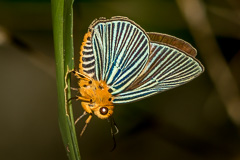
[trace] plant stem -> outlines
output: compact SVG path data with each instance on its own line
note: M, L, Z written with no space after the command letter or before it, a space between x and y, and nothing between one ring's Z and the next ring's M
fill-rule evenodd
M65 76L68 71L74 69L74 61L73 56L74 58L73 43L73 12L72 8L73 0L51 0L52 9L53 29L54 41L56 64L56 74L57 82L58 100L59 122L60 129L62 136L65 149L70 160L79 160L81 159L79 151L78 144L76 136L74 121L72 108L71 103L67 106L66 100L71 97L70 86L70 75L67 75L66 79L67 85L67 94L65 88Z

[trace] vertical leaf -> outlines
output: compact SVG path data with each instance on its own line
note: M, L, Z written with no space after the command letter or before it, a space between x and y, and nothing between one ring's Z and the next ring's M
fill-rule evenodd
M73 56L74 58L73 43L73 12L72 8L73 0L51 0L52 10L53 27L54 43L55 50L56 66L56 76L57 80L58 98L59 123L59 124L66 152L70 160L79 160L81 159L78 147L73 116L72 107L69 103L69 107L65 107L66 99L69 99L71 95L70 90L70 76L67 76L68 91L65 95L65 76L68 71L74 68L74 61ZM66 109L69 109L68 115Z

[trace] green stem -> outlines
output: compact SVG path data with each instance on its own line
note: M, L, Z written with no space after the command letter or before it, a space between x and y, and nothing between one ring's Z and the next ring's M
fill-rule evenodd
M73 56L74 58L73 41L73 12L72 8L73 0L51 0L52 10L53 27L54 43L55 50L56 66L56 77L57 81L58 99L59 123L60 129L62 136L65 149L70 160L79 160L81 159L79 151L75 128L73 115L72 106L70 103L66 108L66 100L71 97L70 86L70 75L67 76L67 84L68 86L66 95L65 90L65 76L68 71L74 69L74 61Z

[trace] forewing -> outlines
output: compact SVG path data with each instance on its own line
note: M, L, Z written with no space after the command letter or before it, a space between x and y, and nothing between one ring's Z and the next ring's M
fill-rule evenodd
M129 85L134 82L146 65L150 52L150 47L149 38L143 29L132 21L124 17L114 17L108 20L102 19L94 21L90 27L90 31L92 32L92 37L93 51L95 59L96 80L103 80L107 83L110 88L111 94L115 95L126 89Z
M113 102L116 103L126 103L139 100L150 96L184 84L190 81L196 77L203 72L204 68L199 61L194 58L193 54L189 54L184 51L178 49L174 46L165 44L161 44L156 42L151 42L151 52L148 63L144 69L139 77L125 90L121 93L116 96Z

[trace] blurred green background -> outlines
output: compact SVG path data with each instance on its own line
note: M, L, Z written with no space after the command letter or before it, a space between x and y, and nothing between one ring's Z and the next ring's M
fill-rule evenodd
M170 34L190 42L199 51L197 58L206 66L206 71L198 78L185 85L138 102L115 107L114 117L120 131L116 136L117 146L114 152L110 152L113 144L110 132L110 126L108 122L94 117L84 134L79 140L81 156L85 160L119 160L138 159L145 160L154 159L171 160L175 159L184 160L240 160L240 135L239 131L240 121L240 99L239 95L240 73L240 2L236 0L144 0L115 1L105 0L84 0L74 2L74 25L75 63L77 69L78 63L80 46L84 35L89 25L94 19L99 17L126 16L133 20L147 31L152 31ZM56 82L51 15L51 5L49 1L19 0L0 0L0 69L1 73L0 84L1 111L0 122L0 160L52 160L56 159L63 160L67 159L58 126ZM83 112L79 102L74 102L73 106L76 118ZM75 126L79 135L85 121L81 121ZM77 82L73 80L73 87Z

